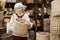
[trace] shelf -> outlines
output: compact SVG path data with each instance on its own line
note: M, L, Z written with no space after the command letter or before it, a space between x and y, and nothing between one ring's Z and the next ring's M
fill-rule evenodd
M44 15L44 18L49 18L50 15Z
M14 8L14 4L16 3L6 3L5 8Z
M35 7L36 3L24 3L22 4L27 5L27 9L30 8L30 9ZM7 2L5 6L5 8L13 8L14 10L14 7L15 3L9 3ZM38 7L41 7L43 5L40 3L38 3Z
M35 16L33 14L31 17L31 15L28 17L35 19ZM40 17L39 15L37 19L41 19L41 15Z
M5 27L0 27L0 30L7 28Z
M10 16L4 16L4 19L8 18L9 19L12 17Z
M50 15L44 15L44 18L49 18ZM28 17L32 18L35 18L35 15L31 15ZM38 19L41 19L42 16L38 16Z
M35 5L37 3L22 3L25 4L30 4ZM37 4L41 4L43 3L39 3Z

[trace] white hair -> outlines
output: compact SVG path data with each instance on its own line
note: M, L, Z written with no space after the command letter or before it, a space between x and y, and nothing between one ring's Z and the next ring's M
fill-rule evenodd
M14 9L15 11L18 7L22 7L23 9L24 10L25 10L27 6L26 6L21 3L17 3L14 5Z

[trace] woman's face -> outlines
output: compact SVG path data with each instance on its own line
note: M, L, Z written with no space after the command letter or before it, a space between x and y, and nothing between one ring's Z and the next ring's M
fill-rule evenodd
M19 7L16 9L16 13L22 13L23 11L23 7Z

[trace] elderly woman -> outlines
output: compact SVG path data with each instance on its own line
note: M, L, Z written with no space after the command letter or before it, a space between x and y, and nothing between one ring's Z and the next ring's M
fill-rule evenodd
M26 6L21 3L16 3L14 7L15 13L12 15L9 23L7 23L7 33L14 35L12 36L13 38L13 40L28 40L28 35L26 34L27 35L17 36L13 31L12 33L12 29L15 28L11 25L16 21L17 17L19 19L26 19L27 23L26 24L28 25L29 29L32 28L32 24L33 25L30 21L29 17L28 16L25 12L24 10L26 9ZM20 25L20 27L21 27L21 26Z

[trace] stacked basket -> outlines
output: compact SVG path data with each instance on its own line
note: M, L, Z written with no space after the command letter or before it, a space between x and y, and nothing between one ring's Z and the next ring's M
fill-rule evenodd
M51 4L51 8L52 8L51 12L51 16L53 16L60 15L60 7L59 3L60 5L60 0L54 0Z
M60 0L54 0L51 4L52 10L51 11L51 15L50 22L51 20L50 31L50 40L60 40L60 7L59 3L60 5Z
M48 32L37 32L36 35L36 40L49 40L50 37Z
M46 32L50 32L50 18L45 18L44 21L44 31Z
M2 27L3 22L3 18L4 14L3 16L3 11L0 11L0 27Z

